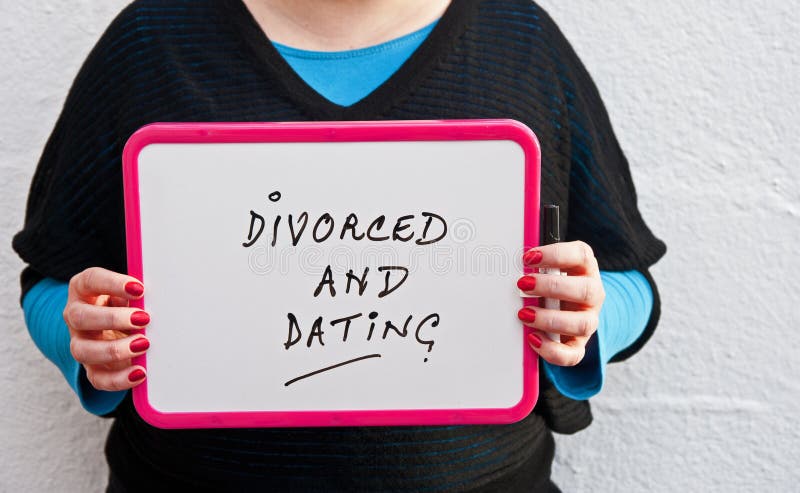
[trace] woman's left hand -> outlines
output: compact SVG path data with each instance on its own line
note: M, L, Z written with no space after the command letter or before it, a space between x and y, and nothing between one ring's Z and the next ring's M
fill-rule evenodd
M605 296L597 261L591 248L581 240L541 246L527 251L523 257L523 262L527 267L558 268L567 276L535 273L521 277L516 285L523 291L531 295L561 300L561 310L546 309L541 307L525 307L519 311L518 316L525 325L534 329L528 336L529 345L549 363L560 366L573 366L579 364L585 354L585 347L591 336L597 329L600 312ZM560 335L560 341L551 339L548 334Z

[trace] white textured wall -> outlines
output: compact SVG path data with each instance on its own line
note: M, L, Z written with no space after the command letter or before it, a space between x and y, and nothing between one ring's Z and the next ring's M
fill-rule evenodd
M792 2L771 1L543 0L596 79L631 162L644 216L671 250L653 271L663 295L663 313L660 329L643 352L626 364L612 367L602 396L594 400L595 423L590 429L571 437L559 437L555 477L565 491L795 491L800 477L800 426L796 425L800 402L800 330L796 327L799 263L793 244L800 238L799 83L800 14ZM101 491L105 480L102 446L108 422L85 414L55 368L40 355L26 333L19 308L17 278L22 265L10 248L11 237L22 223L25 197L35 163L80 63L109 21L126 2L88 0L23 2L0 0L0 52L2 112L0 119L0 277L0 355L3 370L0 374L0 491Z

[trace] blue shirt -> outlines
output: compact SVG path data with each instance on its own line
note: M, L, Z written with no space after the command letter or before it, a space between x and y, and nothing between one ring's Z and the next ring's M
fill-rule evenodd
M420 30L378 45L354 50L330 52L322 52L297 49L277 43L272 43L277 50L300 77L310 86L327 99L342 106L349 106L364 98L389 78L413 53L435 27L436 21Z

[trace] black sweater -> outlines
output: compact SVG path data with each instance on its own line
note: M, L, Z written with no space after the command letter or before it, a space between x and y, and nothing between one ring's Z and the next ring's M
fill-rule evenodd
M23 295L42 276L65 280L90 265L126 272L120 153L128 137L141 126L155 121L265 121L511 118L524 122L536 132L542 147L542 201L562 204L562 226L567 240L584 240L593 247L602 270L637 269L644 272L666 252L663 243L653 236L641 218L627 162L617 142L597 90L573 50L544 10L528 0L454 0L427 40L393 76L369 96L347 108L324 99L297 76L271 44L240 0L141 0L126 8L106 31L77 76L60 117L44 151L31 186L24 228L14 238L13 247L29 265L22 274ZM529 417L514 425L494 426L233 430L158 430L140 420L128 397L119 408L105 449L113 475L136 490L155 484L231 490L461 490L534 491L546 489L553 452L552 430L572 433L590 424L589 404L565 399L543 380L539 404ZM638 350L651 335L659 315L658 292L649 325L641 339L616 359L623 359Z

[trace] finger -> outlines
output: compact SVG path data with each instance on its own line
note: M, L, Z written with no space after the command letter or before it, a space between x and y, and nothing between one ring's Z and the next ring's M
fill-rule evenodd
M125 390L136 386L143 382L146 377L146 373L143 367L139 366L132 366L119 370L109 370L100 365L86 365L86 376L92 386L98 390L113 391Z
M526 326L538 329L543 332L573 336L578 337L589 337L596 331L599 321L597 313L593 310L573 311L556 310L536 307L525 307L518 312L518 317Z
M114 296L110 296L107 303L108 306L117 307L129 307L129 300L125 298L121 297Z
M581 241L573 241L540 246L526 252L523 257L523 263L528 266L544 268L556 268L580 274L593 274L600 271L593 251L589 245Z
M534 331L527 335L528 342L532 349L548 362L558 366L574 366L581 362L585 354L585 346L588 339L584 338L573 338L566 342L559 342L551 340L539 331Z
M577 304L584 307L591 307L600 306L605 298L605 294L601 278L597 276L568 276L541 274L530 274L519 279L517 284L519 288L527 294L536 296L556 299Z
M149 339L137 334L125 338L113 340L102 340L88 339L80 337L73 337L70 342L70 351L75 360L83 364L90 365L101 365L118 363L127 361L129 366L131 357L144 353L149 347ZM108 366L110 370L114 366Z
M74 301L67 304L64 311L64 319L68 326L76 330L87 331L108 330L127 331L144 328L151 320L147 312L135 308L100 306L78 301Z
M131 276L115 272L99 267L91 267L72 277L69 284L69 293L70 299L76 299L90 300L100 295L108 295L126 299L138 299L143 295L144 289L143 284L137 279Z
M580 303L565 301L561 301L560 306L561 311L583 311L588 310L586 306ZM596 306L591 308L595 310L601 307Z
M132 360L128 359L130 360L125 360L116 362L108 363L101 365L104 369L113 371L120 370L128 368L132 365Z

